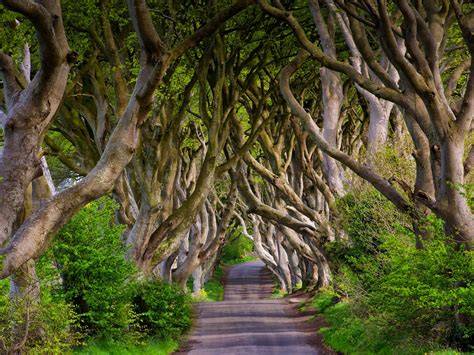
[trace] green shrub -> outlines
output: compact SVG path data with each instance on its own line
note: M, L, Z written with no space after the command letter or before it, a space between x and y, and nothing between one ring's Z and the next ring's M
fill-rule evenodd
M370 263L373 256L381 252L381 234L393 231L395 230L395 222L400 226L409 227L409 219L398 211L390 202L373 189L370 189L359 193L349 193L342 198L337 200L337 208L339 212L339 225L347 234L348 239L340 242L331 242L326 245L331 261L336 264L336 268L342 266L350 267L355 272L365 268L367 262Z
M206 301L219 301L223 300L224 296L224 288L223 284L222 279L224 275L224 270L219 264L214 271L212 277L209 281L204 284L204 290L206 294Z
M313 301L313 305L316 309L319 312L323 312L327 309L332 305L334 305L337 301L337 294L333 291L331 289L327 288L328 289L323 289L319 290L318 298L317 296Z
M166 283L158 281L150 281L138 285L134 299L134 310L137 315L138 323L143 332L163 340L170 339L178 339L181 334L190 328L191 324L192 310L191 305L192 299L190 295L176 285Z
M383 316L385 320L397 329L401 330L413 338L421 337L438 341L442 344L452 344L465 349L473 341L474 329L472 323L458 324L454 322L456 312L472 320L474 315L474 288L472 282L474 278L474 262L473 253L456 249L453 244L447 243L445 237L435 236L433 240L424 242L424 249L418 251L410 241L413 235L386 235L384 245L387 250L385 254L379 256L378 260L383 277L374 279L374 284L367 295L366 302L372 312Z
M134 277L134 266L125 260L126 251L120 238L124 227L114 224L114 213L117 206L110 198L103 198L88 205L78 212L64 228L59 232L51 249L52 256L57 264L63 281L57 292L64 295L65 300L73 305L83 329L88 335L111 339L120 338L129 330L134 318L131 303L133 292L132 281Z
M337 304L329 307L324 310L325 317L327 321L331 326L320 330L324 337L324 341L333 349L344 353L354 353L363 339L361 338L364 333L364 328L362 320L352 315L350 303L346 302L341 302ZM318 303L318 297L316 297L315 302Z
M177 342L173 340L161 340L149 339L149 340L140 344L121 341L110 341L112 340L104 341L94 341L81 348L74 351L74 354L81 355L147 355L151 354L156 355L167 355L172 353L177 350L178 346Z
M232 263L232 261L241 260L248 256L253 250L253 245L252 241L247 238L242 234L237 231L235 231L231 236L229 241L222 249L221 259L224 264Z
M26 299L22 299L10 300L8 291L9 287L9 280L1 280L0 285L0 353L17 353L21 352L31 354L59 354L63 353L72 346L77 344L78 340L75 333L71 332L71 328L75 326L76 319L72 308L63 301L53 298L50 293L48 288L44 287L41 293L41 298L39 303ZM13 351L16 345L23 343L16 351ZM19 341L14 341L14 339L19 339Z
M375 192L369 191L347 196L338 201L342 224L348 235L348 241L328 244L328 249L337 270L334 280L335 290L345 301L335 306L329 305L334 296L329 292L320 293L315 301L316 307L325 313L332 327L324 331L326 341L337 350L344 352L358 352L385 353L398 349L396 353L417 353L454 346L466 350L472 350L474 309L474 264L473 253L458 248L443 232L443 223L432 215L423 223L432 239L423 242L425 248L420 250L415 247L415 237L410 228L409 219L395 210ZM460 314L463 322L455 322L455 314Z

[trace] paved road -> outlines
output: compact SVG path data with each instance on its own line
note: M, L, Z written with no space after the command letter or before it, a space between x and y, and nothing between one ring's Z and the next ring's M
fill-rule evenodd
M281 299L269 299L272 289L272 281L270 273L265 269L263 262L251 262L231 267L227 274L224 301L207 303L201 303L197 305L197 320L194 331L180 353L185 353L193 355L226 355L243 354L247 355L256 354L260 355L273 354L297 355L304 354L327 354L325 350L317 350L315 346L315 339L316 329L307 320L309 316L304 316L292 309L287 300Z

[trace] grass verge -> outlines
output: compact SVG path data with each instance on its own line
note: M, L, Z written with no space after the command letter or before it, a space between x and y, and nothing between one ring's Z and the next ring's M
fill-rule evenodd
M239 258L229 260L225 260L223 263L225 266L230 265L234 265L249 262L259 260L257 257L251 255L247 255Z
M222 301L224 297L224 288L223 281L224 271L220 264L218 265L213 274L213 276L204 286L204 291L206 295L206 301L213 302L218 301Z
M72 354L79 355L145 355L149 354L160 355L168 355L178 349L178 343L173 340L161 340L151 339L141 344L124 343L116 341L94 341L72 352Z
M461 353L448 349L440 349L440 345L423 342L412 339L408 339L404 334L402 330L395 332L378 318L370 318L364 319L359 317L355 314L351 304L348 300L339 301L335 293L330 290L322 290L316 294L311 304L319 313L323 315L329 326L321 328L320 332L323 336L324 342L331 348L338 352L345 354L429 354L436 355L447 354L452 355Z

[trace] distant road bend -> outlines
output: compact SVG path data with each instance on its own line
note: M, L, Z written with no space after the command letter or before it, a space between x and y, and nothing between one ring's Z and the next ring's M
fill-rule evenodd
M201 303L197 305L197 319L195 328L191 334L187 343L178 354L205 355L226 355L243 354L247 355L256 354L260 355L275 354L295 355L308 354L332 354L316 341L316 328L308 321L308 317L298 313L292 309L287 300L281 299L269 299L272 289L272 280L270 274L261 261L257 261L233 266L227 272L224 301L218 302Z

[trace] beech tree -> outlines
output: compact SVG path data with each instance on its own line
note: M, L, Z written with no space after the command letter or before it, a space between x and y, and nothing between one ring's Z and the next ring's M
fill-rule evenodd
M214 32L224 21L246 8L253 1L239 1L219 12L206 24L170 48L166 48L152 21L148 6L143 2L128 2L131 21L137 34L140 50L140 68L133 91L115 129L95 167L75 185L55 195L46 202L13 233L13 225L22 206L24 191L33 178L38 166L40 145L44 132L56 111L64 91L69 70L75 56L69 51L64 31L59 3L24 3L6 1L2 3L27 17L37 29L41 55L41 67L30 85L22 91L15 82L13 63L6 55L2 55L2 69L8 106L5 128L5 141L0 168L3 179L0 184L2 193L2 226L1 239L2 243L10 239L8 246L1 251L4 256L2 277L8 276L28 260L38 255L46 247L50 235L63 225L82 205L110 191L135 151L140 128L146 120L153 101L153 95L171 65L186 51ZM11 129L17 121L29 122L22 129ZM31 119L31 112L38 112L37 122ZM16 154L20 147L26 149L24 154ZM31 109L26 110L26 103L31 104Z
M3 149L0 161L0 220L4 278L45 251L54 233L85 204L110 192L120 204L117 221L127 226L122 239L130 248L128 256L147 274L184 284L194 274L196 293L210 273L230 225L238 222L261 258L276 275L284 289L291 290L298 284L328 286L331 279L331 265L326 244L347 238L338 226L336 201L350 189L356 173L412 218L420 249L424 238L430 238L421 225L430 210L445 222L447 234L455 237L458 246L472 247L473 218L464 190L474 158L470 135L472 131L472 29L468 6L457 2L423 3L372 1L352 2L320 0L285 2L261 0L247 15L240 13L255 2L240 0L226 7L219 2L209 1L209 9L195 5L187 12L185 3L158 2L159 11L140 0L130 0L126 6L107 1L86 5L90 20L63 19L59 2L20 2L9 0L2 3L11 10L26 17L36 29L40 61L33 60L33 80L23 80L13 59L3 52L0 58L5 109L0 116L5 127ZM22 221L30 183L46 173L43 154L53 156L78 177L76 182L44 201ZM377 155L388 144L394 146L405 126L410 137L417 176L403 179L394 172L378 170ZM81 49L77 54L69 49L66 35L68 28L78 33L69 40ZM65 2L68 13L81 5ZM452 50L456 51L455 59L447 59ZM463 41L453 50L450 43ZM69 74L75 60L78 66ZM226 187L217 192L218 183ZM21 73L29 66L21 64ZM131 21L122 20L127 13Z
M455 84L468 68L466 61L456 64L448 80L441 75L446 64L444 56L451 35L457 28L461 30L463 42L462 49L469 56L472 70L473 37L469 13L456 1L434 3L412 4L406 1L396 1L393 8L384 1L365 1L358 5L350 3L337 3L338 10L347 17L349 24L343 31L350 31L361 57L374 75L371 79L348 63L327 54L309 39L304 29L293 14L278 3L273 6L267 1L259 1L260 6L267 13L284 21L290 26L301 48L297 57L282 70L280 77L281 92L292 111L300 120L320 149L349 168L376 188L401 210L410 211L417 218L418 211L412 207L414 201L428 208L445 221L447 234L455 237L458 243L471 249L473 234L473 217L462 189L465 183L466 169L471 162L472 149L468 148L468 159L464 161L464 152L467 138L472 128L473 107L472 98L474 88L472 75L468 75L465 86L458 89ZM382 177L352 157L331 145L294 95L290 86L290 78L308 57L312 57L327 68L347 75L355 84L377 97L394 103L401 110L415 147L417 178L414 186L410 188L408 199L391 182L389 177ZM376 52L381 50L398 72L399 82L378 62ZM454 86L458 90L459 98L450 100ZM369 41L369 34L378 40L374 44ZM401 26L394 20L398 15L401 19ZM327 1L324 6L333 7L334 3Z

